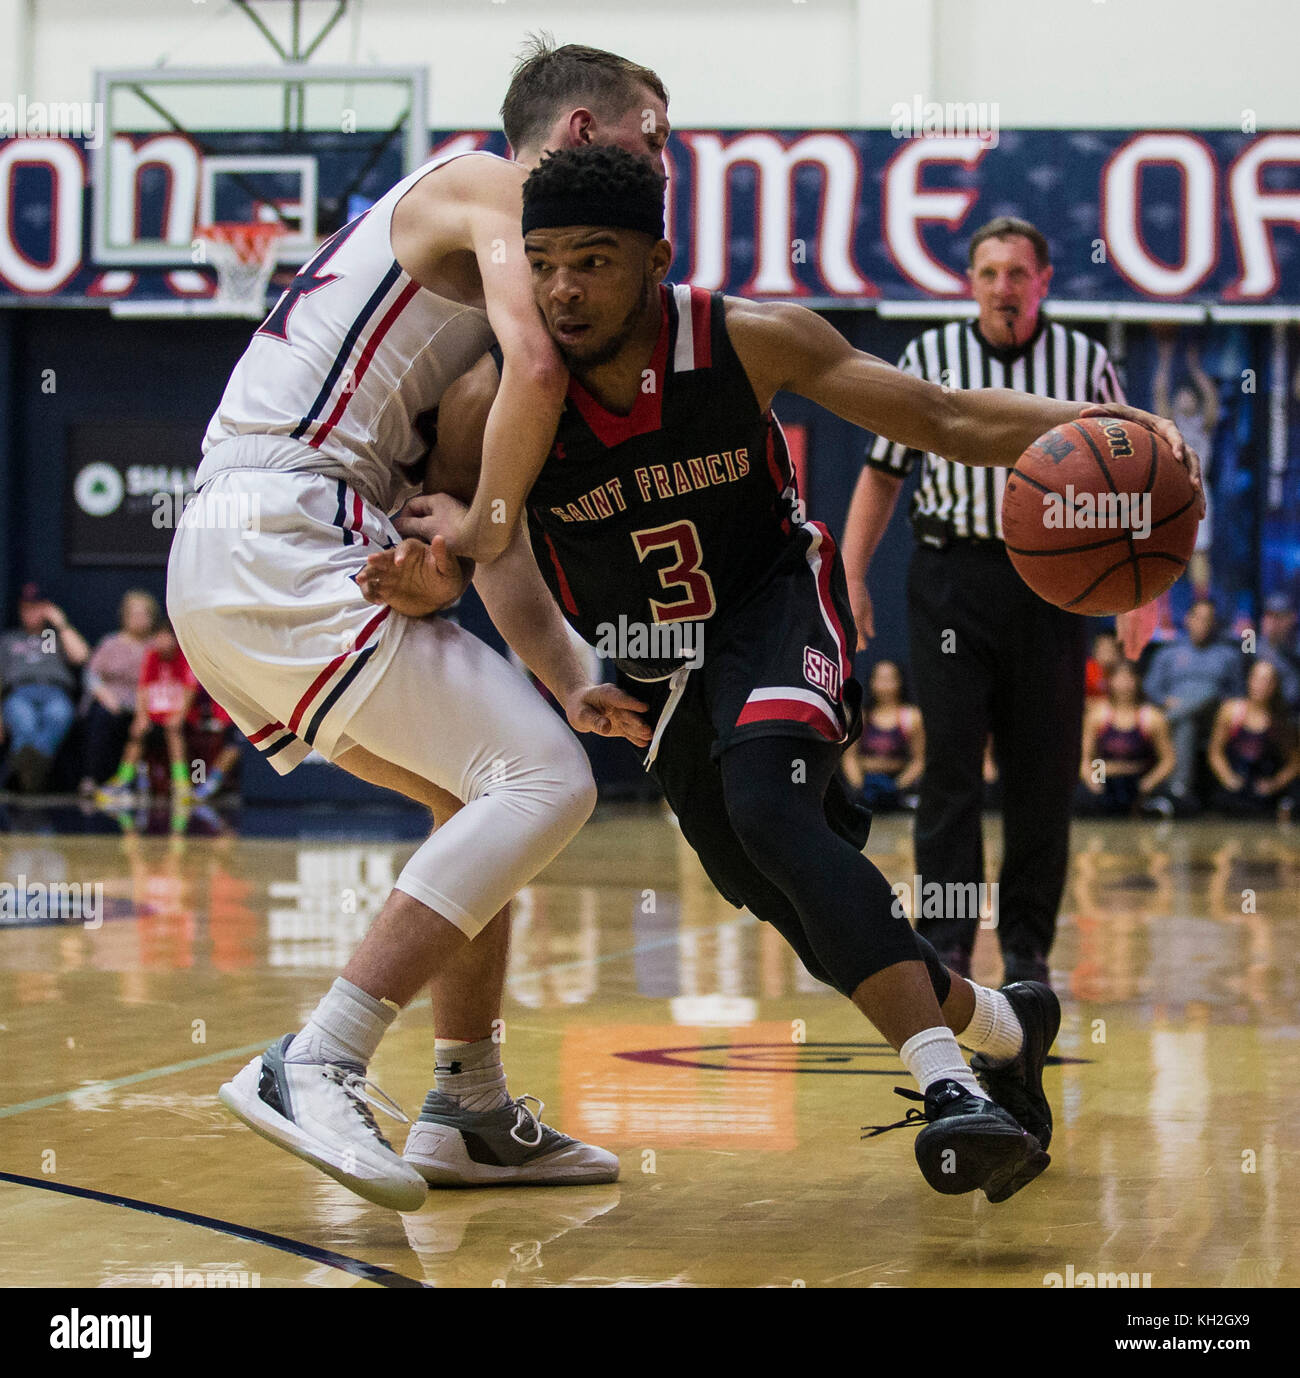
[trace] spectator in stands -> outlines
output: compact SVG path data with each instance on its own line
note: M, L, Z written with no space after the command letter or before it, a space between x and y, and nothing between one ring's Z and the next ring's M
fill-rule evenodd
M885 660L874 666L869 683L869 703L864 707L863 732L857 744L841 759L846 777L868 807L878 811L915 807L914 790L924 769L925 749L924 731L919 710L904 701L902 675L896 663Z
M1092 651L1085 668L1085 695L1087 700L1105 700L1108 690L1109 675L1120 662L1119 644L1116 633L1104 630L1096 635L1093 642Z
M1135 665L1121 660L1111 672L1107 698L1089 705L1085 713L1081 770L1080 812L1113 816L1132 814L1138 810L1169 816L1174 811L1170 801L1156 793L1175 769L1176 757L1165 713L1143 699L1141 682Z
M1282 697L1290 713L1300 711L1300 653L1297 649L1296 633L1297 621L1296 612L1286 594L1274 594L1266 600L1260 627L1260 636L1256 651L1257 659L1273 665L1278 673Z
M1219 704L1242 691L1242 658L1236 647L1215 640L1216 616L1212 602L1198 598L1184 618L1185 636L1156 650L1145 684L1149 699L1163 708L1168 720L1177 761L1169 783L1169 795L1179 813L1193 813L1200 806L1195 791L1197 771Z
M1212 465L1212 448L1219 417L1218 389L1214 381L1202 367L1196 342L1189 340L1184 353L1189 380L1172 387L1175 345L1178 332L1177 325L1156 326L1157 361L1153 384L1153 411L1175 421L1187 443L1200 457L1207 506L1199 527L1188 571L1197 598L1208 598L1211 585L1210 557L1213 533L1213 510L1209 477Z
M185 729L193 711L198 682L183 655L170 625L165 620L154 634L143 659L138 686L137 705L120 766L98 797L108 806L120 806L134 801L137 776L146 747L160 735L165 742L170 765L173 803L188 799L192 795ZM139 792L147 795L147 773Z
M194 798L200 802L206 802L220 793L239 759L239 735L229 714L205 691L201 691L198 702L200 726L212 736L212 747L215 751L211 767L194 789Z
M86 697L83 707L85 726L85 742L80 793L92 796L97 786L108 778L120 762L136 707L137 690L143 659L158 622L159 608L156 599L146 591L132 590L123 597L119 612L119 630L102 638L91 657L86 670Z
M1282 700L1278 673L1272 664L1259 659L1250 669L1245 697L1228 699L1217 711L1207 757L1218 784L1214 799L1215 806L1233 814L1264 814L1279 811L1289 814L1295 793L1293 786L1300 774L1300 746Z
M52 764L74 720L78 668L87 661L90 649L59 607L43 597L37 585L30 583L23 587L18 606L20 627L0 636L0 741L8 735L10 745L9 770L17 775L23 792L38 793L46 786Z

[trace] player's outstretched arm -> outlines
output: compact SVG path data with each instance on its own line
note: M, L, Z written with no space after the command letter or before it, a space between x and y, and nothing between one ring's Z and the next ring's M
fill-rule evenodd
M564 402L569 376L533 301L529 266L524 255L521 231L521 187L527 172L515 164L487 158L465 158L433 174L449 178L440 187L444 203L455 207L454 243L473 253L480 274L488 318L504 357L501 385L488 415L483 438L481 479L460 530L446 534L451 553L488 563L504 551L520 518L524 500L549 452Z
M526 530L521 521L507 550L492 564L479 567L475 579L476 588L496 628L528 668L555 696L575 730L627 738L640 747L648 746L653 733L640 714L648 706L611 684L595 685L588 678L559 609L538 570Z
M885 361L854 349L828 322L803 307L777 303L757 303L727 299L727 328L762 407L780 390L802 395L849 421L907 446L973 466L1013 466L1024 450L1046 431L1085 415L1113 415L1145 425L1166 439L1199 488L1199 462L1170 421L1125 405L1085 406L1002 389L953 390L907 374Z

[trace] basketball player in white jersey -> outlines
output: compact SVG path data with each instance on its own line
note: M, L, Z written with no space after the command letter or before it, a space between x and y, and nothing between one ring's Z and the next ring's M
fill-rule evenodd
M579 744L518 672L454 623L369 605L355 581L369 553L399 540L389 516L420 489L441 393L497 340L505 359L500 405L492 410L478 507L439 552L446 606L462 593L467 572L453 552L490 559L503 548L554 433L568 378L535 306L520 234L521 184L547 149L611 142L658 163L668 131L665 91L656 74L606 52L538 43L516 71L502 111L516 162L480 153L432 160L334 235L298 273L237 364L206 434L196 497L171 547L167 604L179 641L198 678L278 772L289 772L313 749L358 777L395 789L432 807L437 828L410 860L367 936L299 1034L282 1037L221 1089L221 1099L243 1122L371 1201L403 1211L419 1208L431 1183L608 1182L619 1172L615 1155L562 1136L507 1093L496 1034L504 982L509 900L575 835L594 807L595 787ZM401 1158L381 1135L369 1107L397 1110L365 1077L384 1029L427 982L434 998L436 1083ZM649 742L639 703L613 686L589 683L554 608L517 648L578 729Z

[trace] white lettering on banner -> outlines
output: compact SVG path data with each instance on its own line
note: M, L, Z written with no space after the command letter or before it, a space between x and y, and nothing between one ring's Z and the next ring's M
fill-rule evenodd
M174 133L146 138L138 143L126 136L118 135L112 139L109 150L112 166L110 186L97 189L97 194L108 196L108 239L112 245L132 244L139 237L140 173L145 166L156 165L166 169L168 188L162 238L167 243L189 246L193 235L197 210L200 152L188 138Z
M83 239L83 204L86 179L84 159L77 145L67 140L44 138L15 138L0 145L0 277L21 293L44 294L56 292L81 266ZM52 189L48 237L51 257L44 263L29 258L16 241L16 226L20 222L14 206L16 170L20 166L48 167Z
M1119 147L1103 169L1101 196L1102 232L1116 269L1134 286L1148 295L1180 296L1194 289L1208 276L1218 259L1217 208L1217 169L1210 148L1193 134L1140 134ZM1141 182L1144 169L1153 165L1173 165L1180 170L1183 258L1173 266L1153 257L1143 242L1139 223Z
M933 259L922 239L918 228L922 222L937 221L955 229L967 215L978 194L976 189L925 190L919 185L923 167L930 162L955 162L974 169L993 146L979 137L914 140L903 145L889 161L883 184L884 209L882 217L886 246L903 272L915 284L940 295L966 295L967 282Z
M1105 258L1134 290L1153 300L1186 298L1217 271L1237 278L1214 293L1222 301L1264 301L1277 294L1282 275L1275 239L1289 245L1300 230L1300 193L1293 178L1300 165L1300 132L1262 135L1249 141L1238 156L1192 133L1138 132L1125 137L1097 175ZM867 147L838 132L720 134L712 131L685 131L676 150L685 186L693 187L692 264L680 262L677 274L702 287L765 296L817 295L859 302L877 299L882 291L854 262L855 236L870 213L862 198L874 194L876 166L866 164ZM962 255L981 188L973 175L994 146L986 139L970 136L911 139L892 149L881 175L880 244L904 284L939 297L965 296L967 284L953 267ZM83 267L84 205L88 180L82 148L68 137L0 138L0 291L37 296L55 294ZM111 185L91 191L108 196L107 233L111 244L131 244L142 231L188 251L193 232L202 162L200 151L184 136L168 133L110 139ZM1157 258L1142 237L1143 185L1148 170L1162 166L1176 168L1180 186L1172 199L1173 223L1160 228L1179 249L1176 263ZM748 284L732 283L731 245L750 236L733 218L732 171L742 165L755 169L754 268ZM815 169L808 179L820 192L814 233L795 254L795 173L800 166ZM145 167L160 168L167 186L164 197L151 197L164 223L140 223ZM925 187L930 163L953 163L969 185ZM442 141L439 153L481 148L490 136L465 132ZM937 258L921 232L936 222L944 232L933 235ZM1294 186L1276 185L1268 170L1286 171ZM1226 212L1233 238L1218 231ZM110 290L127 290L130 277ZM25 204L14 205L20 185Z
M722 289L729 275L730 224L728 174L735 164L751 163L758 171L756 244L757 260L754 276L738 293L793 295L800 290L791 271L790 241L793 235L793 173L798 164L819 164L824 176L819 223L819 264L822 277L833 293L848 296L878 296L878 289L859 274L851 258L859 192L860 166L858 149L842 135L827 133L808 134L785 147L775 134L757 132L743 135L725 144L718 134L685 132L680 137L690 147L694 161L694 261L689 281L710 290Z
M1254 143L1236 159L1228 175L1230 197L1234 212L1233 221L1241 266L1241 276L1224 294L1228 297L1251 298L1268 296L1276 290L1279 277L1269 226L1274 223L1284 223L1294 227L1300 226L1300 192L1267 191L1259 185L1260 170L1265 163L1300 163L1300 135L1278 135L1266 135Z

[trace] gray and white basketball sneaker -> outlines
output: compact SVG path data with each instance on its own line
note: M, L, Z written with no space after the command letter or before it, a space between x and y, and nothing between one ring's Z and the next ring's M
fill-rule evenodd
M286 1062L284 1056L295 1035L286 1034L219 1089L221 1102L256 1133L308 1162L370 1202L398 1211L417 1211L424 1203L428 1191L420 1174L400 1157L378 1130L371 1105L400 1121L410 1123L399 1107L367 1078L360 1064L338 1063L323 1064Z
M579 1142L542 1123L539 1117L545 1103L527 1094L494 1110L476 1112L461 1109L455 1099L430 1089L418 1119L409 1132L403 1157L433 1186L540 1185L591 1184L617 1181L620 1167L616 1155L598 1147ZM528 1105L529 1100L537 1105L536 1113Z

